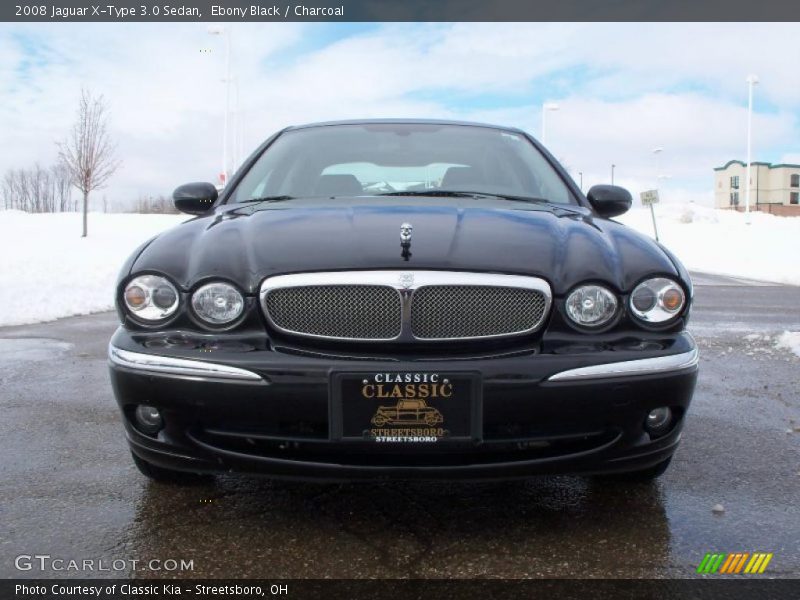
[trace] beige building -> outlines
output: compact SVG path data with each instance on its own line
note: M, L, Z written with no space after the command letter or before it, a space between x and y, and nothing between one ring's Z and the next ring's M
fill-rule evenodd
M750 189L750 209L786 216L800 216L800 165L792 164L772 164L764 162L752 162L751 166ZM732 160L723 166L715 168L715 207L724 209L745 210L746 163L738 160Z

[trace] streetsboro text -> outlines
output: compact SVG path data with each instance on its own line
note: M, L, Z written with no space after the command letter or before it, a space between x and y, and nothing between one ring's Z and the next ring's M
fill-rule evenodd
M98 585L64 584L53 584L49 586L17 584L15 588L15 594L19 596L37 596L49 594L56 596L91 596L100 597L104 594L109 595L118 594L125 596L159 596L166 595L171 596L188 594L207 595L225 595L262 597L268 595L288 595L288 586L284 584L273 584L267 587L248 585L229 585L209 586L201 584L197 584L192 588L170 583L138 585L125 583L126 584Z
M344 16L344 9L343 5L336 7L308 7L304 5L284 5L260 6L252 5L248 7L225 6L211 5L211 17L237 17L243 19L250 17L278 17L287 18L291 16L300 17L325 17Z

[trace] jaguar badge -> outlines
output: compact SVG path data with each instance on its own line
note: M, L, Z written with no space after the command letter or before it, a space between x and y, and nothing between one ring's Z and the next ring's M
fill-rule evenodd
M414 283L414 273L401 273L398 280L400 287L404 289L408 289L412 287Z

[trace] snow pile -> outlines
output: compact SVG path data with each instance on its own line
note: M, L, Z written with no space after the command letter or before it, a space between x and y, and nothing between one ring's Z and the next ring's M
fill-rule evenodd
M800 358L800 332L794 332L786 331L776 339L776 347L780 349L786 349L791 351Z
M89 237L81 238L81 215L76 213L29 214L22 211L0 211L0 292L0 325L12 325L51 320L56 318L112 309L115 280L124 261L137 246L162 231L187 219L186 215L89 214Z
M800 254L800 217L779 217L764 213L751 213L751 224L747 226L744 214L726 210L718 210L694 204L657 204L655 208L660 241L676 255L689 270L781 283L800 285L800 268L797 261ZM637 207L616 219L621 222L654 238L652 220L649 209Z

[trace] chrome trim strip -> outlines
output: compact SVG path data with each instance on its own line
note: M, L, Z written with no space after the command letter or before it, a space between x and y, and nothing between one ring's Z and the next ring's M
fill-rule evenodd
M262 310L271 326L282 332L303 337L343 341L373 342L404 341L408 342L421 341L427 342L460 341L513 337L532 333L540 329L548 317L552 303L552 293L549 283L539 277L488 273L405 269L391 270L320 272L279 275L266 278L261 284L259 295ZM339 337L304 333L282 328L275 323L267 310L266 297L272 291L278 289L321 285L365 285L389 287L397 291L401 298L401 334L395 338L383 339ZM411 326L411 307L414 292L424 286L467 285L518 288L539 291L544 297L545 305L540 320L532 327L527 330L505 334L482 336L447 338L415 338ZM412 283L407 284L410 275Z
M140 353L120 349L109 344L108 353L110 362L115 365L148 373L153 375L168 376L196 377L210 379L234 380L256 382L254 381L264 382L263 378L254 372L239 368L209 362Z
M654 374L682 370L696 367L699 362L699 351L695 348L690 351L684 353L666 356L603 364L573 369L557 373L549 377L546 381L568 381L609 378L620 376L630 376Z

